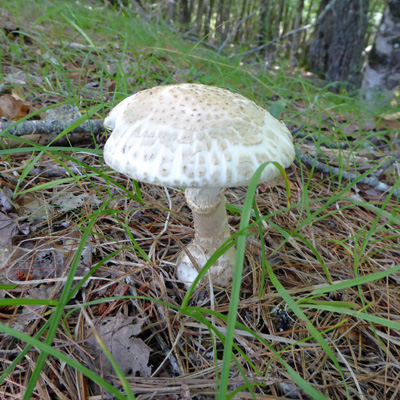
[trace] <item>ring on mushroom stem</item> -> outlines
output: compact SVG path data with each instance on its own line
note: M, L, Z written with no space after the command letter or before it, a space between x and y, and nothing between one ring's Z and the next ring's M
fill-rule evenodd
M189 286L199 273L191 259L201 268L220 245L230 238L230 230L227 220L224 191L227 187L247 186L258 166L267 161L274 161L286 168L292 164L295 155L292 136L286 126L252 101L240 95L221 88L198 84L176 84L156 87L141 91L125 99L114 108L104 122L105 127L112 131L104 149L104 159L109 166L133 179L156 185L186 188L186 201L192 210L195 230L195 239L177 259L177 278ZM211 279L215 285L227 286L233 277L236 250L232 246L208 269ZM279 170L270 163L261 174L260 183L271 180L279 175Z

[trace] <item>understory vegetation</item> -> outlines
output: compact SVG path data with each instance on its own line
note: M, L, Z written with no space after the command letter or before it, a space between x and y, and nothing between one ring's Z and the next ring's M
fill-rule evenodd
M158 19L148 20L118 7L96 2L0 0L0 110L4 117L0 125L0 399L196 399L395 399L400 397L400 207L399 140L400 118L396 97L387 109L372 111L344 90L333 94L322 80L282 59L266 67L256 55L243 60L233 47L221 55L204 43L188 40ZM205 267L202 282L188 290L175 276L175 262L182 247L193 239L192 215L184 200L184 191L137 183L105 166L101 153L108 134L99 123L116 104L129 95L154 85L193 82L223 87L246 96L286 123L294 138L297 154L295 163L275 182L258 185L255 176L249 188L228 188L226 194L232 239L216 253L215 258L233 244L238 248L236 266L243 267L243 275L235 274L233 285L222 289L208 282ZM30 122L50 132L16 133ZM52 121L67 121L60 132L51 131ZM231 288L240 286L237 308ZM85 121L91 121L86 131L77 128Z

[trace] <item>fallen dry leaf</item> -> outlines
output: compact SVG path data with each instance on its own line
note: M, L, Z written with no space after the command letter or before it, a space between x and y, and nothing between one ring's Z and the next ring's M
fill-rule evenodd
M8 278L13 282L19 281L18 274L22 273L27 274L32 274L32 278L36 283L45 281L47 285L41 285L40 288L52 287L54 280L65 277L68 271L69 265L77 250L80 236L72 232L60 238L48 238L27 240L23 240L14 251L10 263ZM93 249L90 238L85 245L76 272L77 277L85 276L89 271L91 265ZM46 298L46 292L43 296L38 295L39 298ZM2 272L0 269L0 281L2 278Z
M6 213L11 211L15 208L12 200L11 200L13 193L9 187L5 186L2 188L0 188L0 205Z
M56 206L59 210L61 212L69 211L81 207L85 204L89 204L93 207L98 207L102 202L94 193L90 194L84 192L80 194L76 194L69 192L59 193L52 201L52 204Z
M47 220L49 215L51 215L51 209L50 205L31 193L25 193L27 194L20 195L15 199L15 203L18 207L18 212L19 216L24 217L30 223L35 224L39 224Z
M2 248L8 246L10 246L12 242L12 239L17 230L17 223L11 218L5 214L1 212L0 213L0 245Z
M148 365L150 352L151 349L140 339L136 337L141 331L143 321L138 321L133 317L126 317L119 313L117 316L103 319L96 325L96 331L101 340L108 349L122 370L124 374L128 375L146 377L151 375L151 369ZM87 342L90 352L95 358L95 363L97 367L102 369L103 374L108 375L115 373L111 363L104 354L94 335L91 335Z
M6 94L0 97L0 117L4 117L10 120L16 121L22 118L28 114L31 106L30 103L24 100L18 99L12 95Z
M14 236L17 232L18 227L16 222L11 217L1 212L0 213L0 267L7 265L9 259L12 252L12 240Z
M11 88L11 94L14 98L18 100L25 101L24 92L23 88L19 86L18 86Z

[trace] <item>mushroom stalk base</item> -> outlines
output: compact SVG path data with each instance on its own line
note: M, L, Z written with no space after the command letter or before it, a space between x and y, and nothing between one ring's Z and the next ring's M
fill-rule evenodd
M207 189L187 189L185 193L186 199L189 206L192 210L194 222L195 236L194 240L179 257L177 261L177 278L189 286L198 275L198 271L202 268L213 253L230 237L230 233L225 205L226 200L222 190L215 188L209 188ZM236 254L236 249L231 247L210 267L209 272L212 282L217 285L223 286L227 286L232 279ZM194 265L186 253L190 253L192 257L197 265Z

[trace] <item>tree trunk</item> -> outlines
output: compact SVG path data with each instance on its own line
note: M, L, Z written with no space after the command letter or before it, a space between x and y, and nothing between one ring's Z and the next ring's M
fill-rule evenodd
M195 31L197 36L198 35L199 36L201 31L203 16L204 18L205 9L206 7L205 0L200 0L198 3L196 16L196 20L195 24L196 28Z
M237 30L236 34L235 35L234 40L237 44L237 42L241 42L242 38L242 34L243 26L242 24ZM243 0L240 14L240 20L243 20L245 17L245 13L247 0Z
M183 25L187 25L190 23L191 17L190 13L189 12L189 7L188 0L180 0L180 23Z
M271 38L274 39L278 38L278 37L280 34L280 27L282 20L285 3L285 0L281 0L279 1L279 5L278 8L276 4L275 5L275 9L277 8L277 16L274 22L274 24L272 28L272 33Z
M260 25L258 39L258 44L263 45L270 42L266 47L265 45L263 49L260 53L260 56L264 58L266 64L264 65L268 66L269 62L273 57L274 52L275 44L272 43L273 35L274 23L274 19L276 19L276 1L264 0L262 4L261 14L260 19Z
M216 29L217 34L218 32L219 37L222 42L224 41L223 35L224 29L223 30L224 18L224 6L225 0L218 0L217 18Z
M298 52L300 40L300 32L293 34L291 45L290 64L293 68L296 64L297 54ZM304 5L304 0L299 0L297 5L297 9L294 23L293 30L297 30L300 26L302 22L302 16Z
M176 18L176 0L168 0L168 23L172 25L175 22Z
M347 90L353 90L360 87L361 83L361 74L362 54L367 26L367 16L369 0L321 0L319 14L317 21L317 25L311 41L307 59L309 67L312 71L322 76L329 82L336 83L331 89L339 90L343 83Z
M260 22L258 37L258 46L262 45L268 40L267 35L268 28L267 24L268 6L269 0L263 0L261 7Z
M284 6L283 23L282 35L286 34L290 29L291 25L291 21L292 17L291 12L291 8L289 2L286 2Z
M279 2L274 4L273 13L276 15L273 22L271 20L271 40L278 39L281 33L280 30L281 25L285 6L286 2L285 0L280 0ZM268 66L269 62L274 58L277 47L276 43L272 42L271 41L270 45L265 48L264 54L265 66Z
M230 19L232 3L232 0L219 0L218 4L218 8L217 23L216 30L219 36L220 42L224 42L227 36L230 26Z
M388 0L385 9L382 21L373 46L369 55L365 69L362 84L362 97L370 102L372 107L378 103L385 105L393 96L393 92L400 82L400 0Z
M204 33L206 40L210 32L210 27L214 4L214 0L210 0L208 5L207 12L204 24Z
M254 36L253 31L253 26L254 22L252 19L248 19L243 23L243 27L241 37L241 43L247 43L249 35L251 36L252 41ZM244 6L245 7L245 11L244 15L249 16L252 12L252 6L253 2L252 0L248 0Z
M194 13L195 3L195 1L194 0L190 0L189 2L188 11L190 16L192 17ZM196 3L198 3L197 0Z
M306 42L307 34L307 30L303 30L301 34L300 39L300 48L301 48L303 64L304 64L304 61L305 55L307 51L307 40ZM303 24L303 26L310 24L311 17L313 6L314 0L310 0L308 6L308 10L305 18Z
M223 34L223 41L225 41L228 35L230 29L231 21L232 1L233 0L228 0L228 2L229 3L225 4L224 13L224 21L225 19Z

